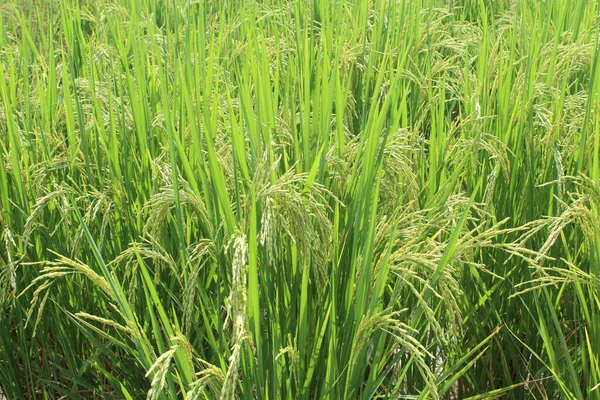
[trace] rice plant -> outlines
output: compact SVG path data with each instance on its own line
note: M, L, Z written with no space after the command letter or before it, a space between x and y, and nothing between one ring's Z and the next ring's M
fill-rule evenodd
M438 399L529 398L600 399L600 3L596 0L268 0L264 1L162 0L10 0L0 3L0 399L100 398L147 399Z

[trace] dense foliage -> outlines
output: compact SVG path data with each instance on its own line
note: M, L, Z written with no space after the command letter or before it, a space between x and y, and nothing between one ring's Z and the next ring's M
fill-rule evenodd
M600 81L598 0L248 0L30 0L0 3L0 392L9 398L244 399L464 398L469 397L600 399Z

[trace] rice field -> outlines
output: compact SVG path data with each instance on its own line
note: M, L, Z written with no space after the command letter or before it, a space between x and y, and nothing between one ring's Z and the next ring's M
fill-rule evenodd
M596 0L29 0L0 2L0 396L9 399L488 399L600 399L600 1Z

